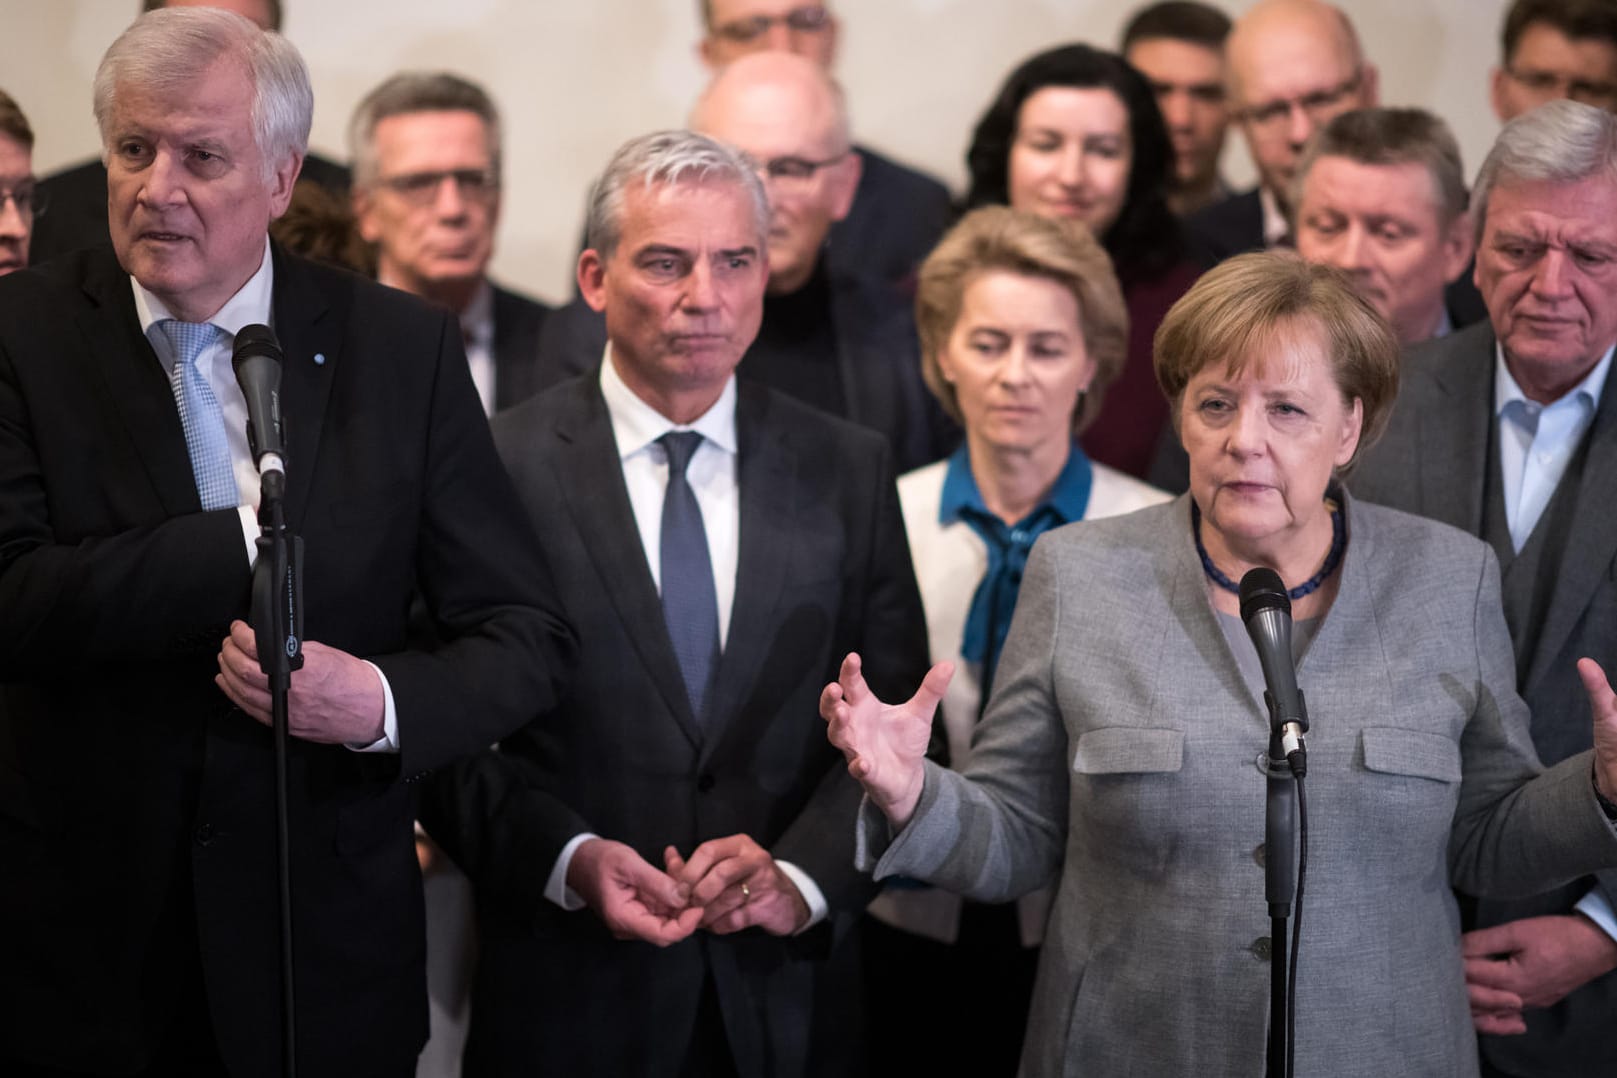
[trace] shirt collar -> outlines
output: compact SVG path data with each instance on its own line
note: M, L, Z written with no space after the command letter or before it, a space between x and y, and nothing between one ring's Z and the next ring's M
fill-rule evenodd
M207 321L234 337L244 326L256 324L270 325L272 316L273 280L273 259L270 252L270 241L266 235L260 267L237 292ZM173 359L166 344L167 337L160 332L153 334L152 330L160 321L177 318L156 295L147 290L130 276L138 319L143 333L151 340L162 340L165 346L156 349L166 368L171 367Z
M664 434L674 430L694 430L727 453L734 455L737 451L735 412L737 396L735 374L730 375L717 401L692 423L683 425L674 423L636 395L623 381L616 370L609 341L601 364L600 387L606 403L620 457L624 459L644 450Z
M1587 376L1559 399L1546 407L1553 407L1567 401L1583 398L1591 408L1598 405L1617 345L1608 348L1601 359ZM1496 367L1494 401L1496 417L1503 414L1507 406L1514 402L1520 402L1523 407L1539 408L1538 403L1529 401L1508 369L1503 352L1502 344L1496 343Z
M1259 185L1259 197L1262 216L1262 230L1265 249L1277 246L1290 235L1290 225L1276 198L1267 187Z
M486 277L474 292L470 302L458 318L464 339L483 345L491 339L493 330L492 287Z
M1090 493L1092 465L1077 443L1073 443L1062 471L1045 499L1028 516L1047 507L1053 509L1063 524L1083 519ZM962 510L971 509L983 513L989 512L971 471L968 447L962 444L949 458L939 506L939 524L946 525L962 519Z

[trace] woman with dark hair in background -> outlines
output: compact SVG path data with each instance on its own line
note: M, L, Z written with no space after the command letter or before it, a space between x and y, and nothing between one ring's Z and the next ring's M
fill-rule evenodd
M1145 476L1169 413L1152 371L1151 338L1167 310L1199 276L1202 267L1189 256L1177 221L1166 203L1173 172L1172 148L1149 83L1116 54L1073 43L1031 56L1012 72L977 125L967 157L970 182L964 208L1000 203L1045 216L1079 218L1101 239L1122 286L1130 323L1127 357L1120 375L1108 392L1108 404L1082 437L1082 447L1093 459L1137 476Z

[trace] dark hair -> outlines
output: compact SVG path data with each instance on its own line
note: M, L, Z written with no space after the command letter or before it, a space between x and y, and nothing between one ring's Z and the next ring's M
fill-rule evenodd
M1155 97L1147 80L1118 55L1074 43L1042 52L1021 63L1008 77L975 128L966 159L970 182L962 209L1009 203L1009 160L1023 103L1036 92L1047 87L1100 88L1114 92L1128 111L1133 161L1123 206L1117 219L1101 238L1123 284L1150 277L1178 261L1184 252L1180 226L1168 207L1166 196L1172 175L1173 153Z
M1315 163L1325 156L1343 157L1364 165L1418 164L1426 170L1432 181L1442 222L1446 226L1467 210L1468 197L1459 147L1448 125L1440 117L1419 108L1375 108L1357 109L1336 116L1315 135L1297 166L1288 197L1293 214L1301 203L1302 190Z
M295 183L286 213L269 224L269 236L289 250L304 257L371 277L376 275L375 253L359 234L353 213L347 201L309 179L300 179Z
M268 0L267 4L271 31L280 32L283 24L283 12L280 0ZM167 0L143 0L142 11L147 12L157 10L167 6Z
M0 89L0 133L12 138L26 149L32 149L34 142L34 134L24 114L15 100Z
M1228 16L1218 9L1194 0L1163 0L1138 10L1125 26L1120 47L1125 54L1137 41L1152 39L1169 39L1187 42L1215 50L1222 50L1232 25Z
M1571 39L1598 39L1617 47L1617 6L1609 0L1516 0L1507 13L1501 32L1501 59L1508 66L1527 28L1534 24L1547 24Z

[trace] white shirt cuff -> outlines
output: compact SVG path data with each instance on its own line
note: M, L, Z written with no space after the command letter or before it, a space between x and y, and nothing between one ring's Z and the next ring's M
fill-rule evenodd
M1590 890L1574 907L1575 911L1582 914L1613 939L1617 941L1617 918L1610 903L1598 887Z
M804 932L821 922L828 914L828 904L822 892L810 877L798 867L789 862L776 859L775 864L791 881L796 887L808 906L810 914L809 919L796 935Z
M257 512L252 506L246 505L237 506L246 545L249 569L256 565L257 550L256 541L262 533L262 529L257 519Z
M592 833L585 832L574 836L564 847L557 859L548 878L543 892L545 897L566 911L575 911L583 908L586 904L578 894L566 885L567 874L571 859L576 851L585 841L599 837Z
M399 749L398 723L394 698L386 675L373 663L363 660L376 673L381 683L384 696L384 724L383 737L367 745L361 745L350 743L345 746L351 750L362 753L397 753Z

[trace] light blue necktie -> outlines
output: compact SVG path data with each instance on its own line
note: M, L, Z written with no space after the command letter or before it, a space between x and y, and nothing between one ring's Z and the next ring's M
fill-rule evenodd
M239 501L222 408L202 372L197 362L223 332L210 323L190 323L166 318L158 324L171 344L175 360L170 376L171 387L177 405L199 495L203 510L237 507Z
M695 431L672 431L657 439L667 453L669 470L662 515L660 547L661 596L665 620L697 723L703 722L705 701L720 652L717 603L711 560L700 509L686 476L686 469L703 436Z

